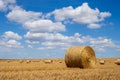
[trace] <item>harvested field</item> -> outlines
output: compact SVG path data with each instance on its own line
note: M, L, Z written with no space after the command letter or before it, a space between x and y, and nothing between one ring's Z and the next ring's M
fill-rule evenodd
M44 61L44 59L33 60L29 60L29 62L30 63L26 63L27 60L0 60L0 80L119 80L120 78L120 65L117 65L113 62L117 60L118 59L112 58L105 58L102 60L105 60L105 64L103 65L102 66L99 62L101 59L97 59L97 67L96 65L95 69L88 69L72 68L67 68L65 64L64 59L50 59L54 62L47 64Z

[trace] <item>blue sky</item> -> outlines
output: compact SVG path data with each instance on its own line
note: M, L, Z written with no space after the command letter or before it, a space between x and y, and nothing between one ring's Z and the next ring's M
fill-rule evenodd
M120 3L119 0L115 1L111 0L104 0L106 1L98 0L100 1L94 0L28 0L0 0L0 58L12 58L10 59L17 58L64 58L65 53L68 48L72 46L90 46L94 48L96 55L96 57L100 58L105 57L120 57L120 39L119 35L120 29L119 24L120 26L120 12L119 7L118 7Z

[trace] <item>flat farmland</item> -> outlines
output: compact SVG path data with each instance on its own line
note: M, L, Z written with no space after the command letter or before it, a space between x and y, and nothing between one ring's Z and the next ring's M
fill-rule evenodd
M95 68L93 69L88 69L72 68L67 68L65 64L64 59L34 59L14 60L2 60L1 58L0 63L0 80L120 80L120 65L118 65L114 63L117 59L118 58L103 58L101 59L97 59L97 63ZM104 64L100 64L99 62L100 60L104 60L105 62ZM47 62L46 64L45 60L50 60L53 62Z

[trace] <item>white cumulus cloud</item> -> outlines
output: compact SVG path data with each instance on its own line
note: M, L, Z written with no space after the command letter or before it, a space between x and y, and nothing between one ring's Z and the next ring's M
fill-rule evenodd
M66 36L59 33L39 33L29 32L25 35L24 36L27 40L28 38L29 43L27 44L31 44L33 42L40 42L35 44L40 44L38 45L42 47L39 47L39 50L52 49L58 48L61 49L65 49L71 46L82 45L89 45L93 47L96 51L104 51L109 48L115 49L117 48L118 50L118 45L116 44L110 39L103 37L94 38L90 36L82 36L81 34L77 33L76 33L72 36Z
M95 38L90 41L90 45L96 49L98 51L104 51L108 48L112 48L116 49L114 48L118 46L110 39L109 39L102 37L97 37L99 38Z
M9 39L13 39L18 40L22 39L22 37L16 33L15 33L11 31L6 31L3 35L4 38Z
M100 28L102 26L99 24L92 23L88 25L88 28L95 29L96 28Z
M36 32L54 32L65 31L65 26L60 22L53 22L50 20L38 20L30 22L25 22L24 24L25 28L26 28L31 31Z
M10 12L6 15L9 20L23 24L25 23L23 22L32 21L39 19L39 17L43 14L39 12L27 11L18 6L15 6L17 7L13 8L11 12Z
M0 0L0 11L4 11L8 9L9 9L15 5L16 1L17 0Z
M16 33L15 33L11 31L6 31L0 38L0 45L1 47L14 48L23 48L23 47L19 41L17 41L22 39L22 37L21 36Z
M49 12L47 16L55 15L54 16L56 21L63 21L72 20L74 22L81 24L85 24L89 25L89 28L92 28L90 27L95 28L93 27L97 28L101 27L102 26L98 26L96 23L98 23L102 21L107 17L110 17L111 15L111 13L109 12L100 12L99 9L95 8L95 9L90 8L88 5L88 3L83 3L82 5L75 8L72 7L72 6L61 8L63 9L57 9L54 11L50 13ZM92 24L96 24L97 25L90 25Z
M75 33L74 36L65 36L59 33L39 33L29 32L25 35L24 36L24 37L31 41L45 41L43 40L47 41L45 40L53 41L57 41L71 43L75 43L80 42L78 43L83 43L83 41L79 38L80 34L79 33Z
M3 47L14 48L23 48L23 47L20 42L19 42L15 40L10 40L6 41L0 41L0 45Z
M6 17L11 21L16 22L22 24L23 27L24 25L24 28L29 30L32 31L37 32L35 31L40 32L54 32L65 31L65 25L64 25L60 22L54 22L51 20L47 19L43 19L42 16L43 16L41 12L27 11L18 6L16 6L16 7L12 9L12 11L7 14Z

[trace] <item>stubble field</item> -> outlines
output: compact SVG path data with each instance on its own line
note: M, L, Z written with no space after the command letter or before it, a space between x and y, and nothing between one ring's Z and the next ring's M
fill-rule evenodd
M88 69L72 68L67 68L65 64L64 59L50 59L54 61L53 62L47 63L45 63L45 59L40 59L32 60L34 59L26 60L0 60L0 80L120 80L120 65L117 65L113 62L117 59L115 58L105 58L103 59L97 59L97 64L95 68L93 69ZM100 64L99 63L100 60L105 60L105 64L102 65Z

